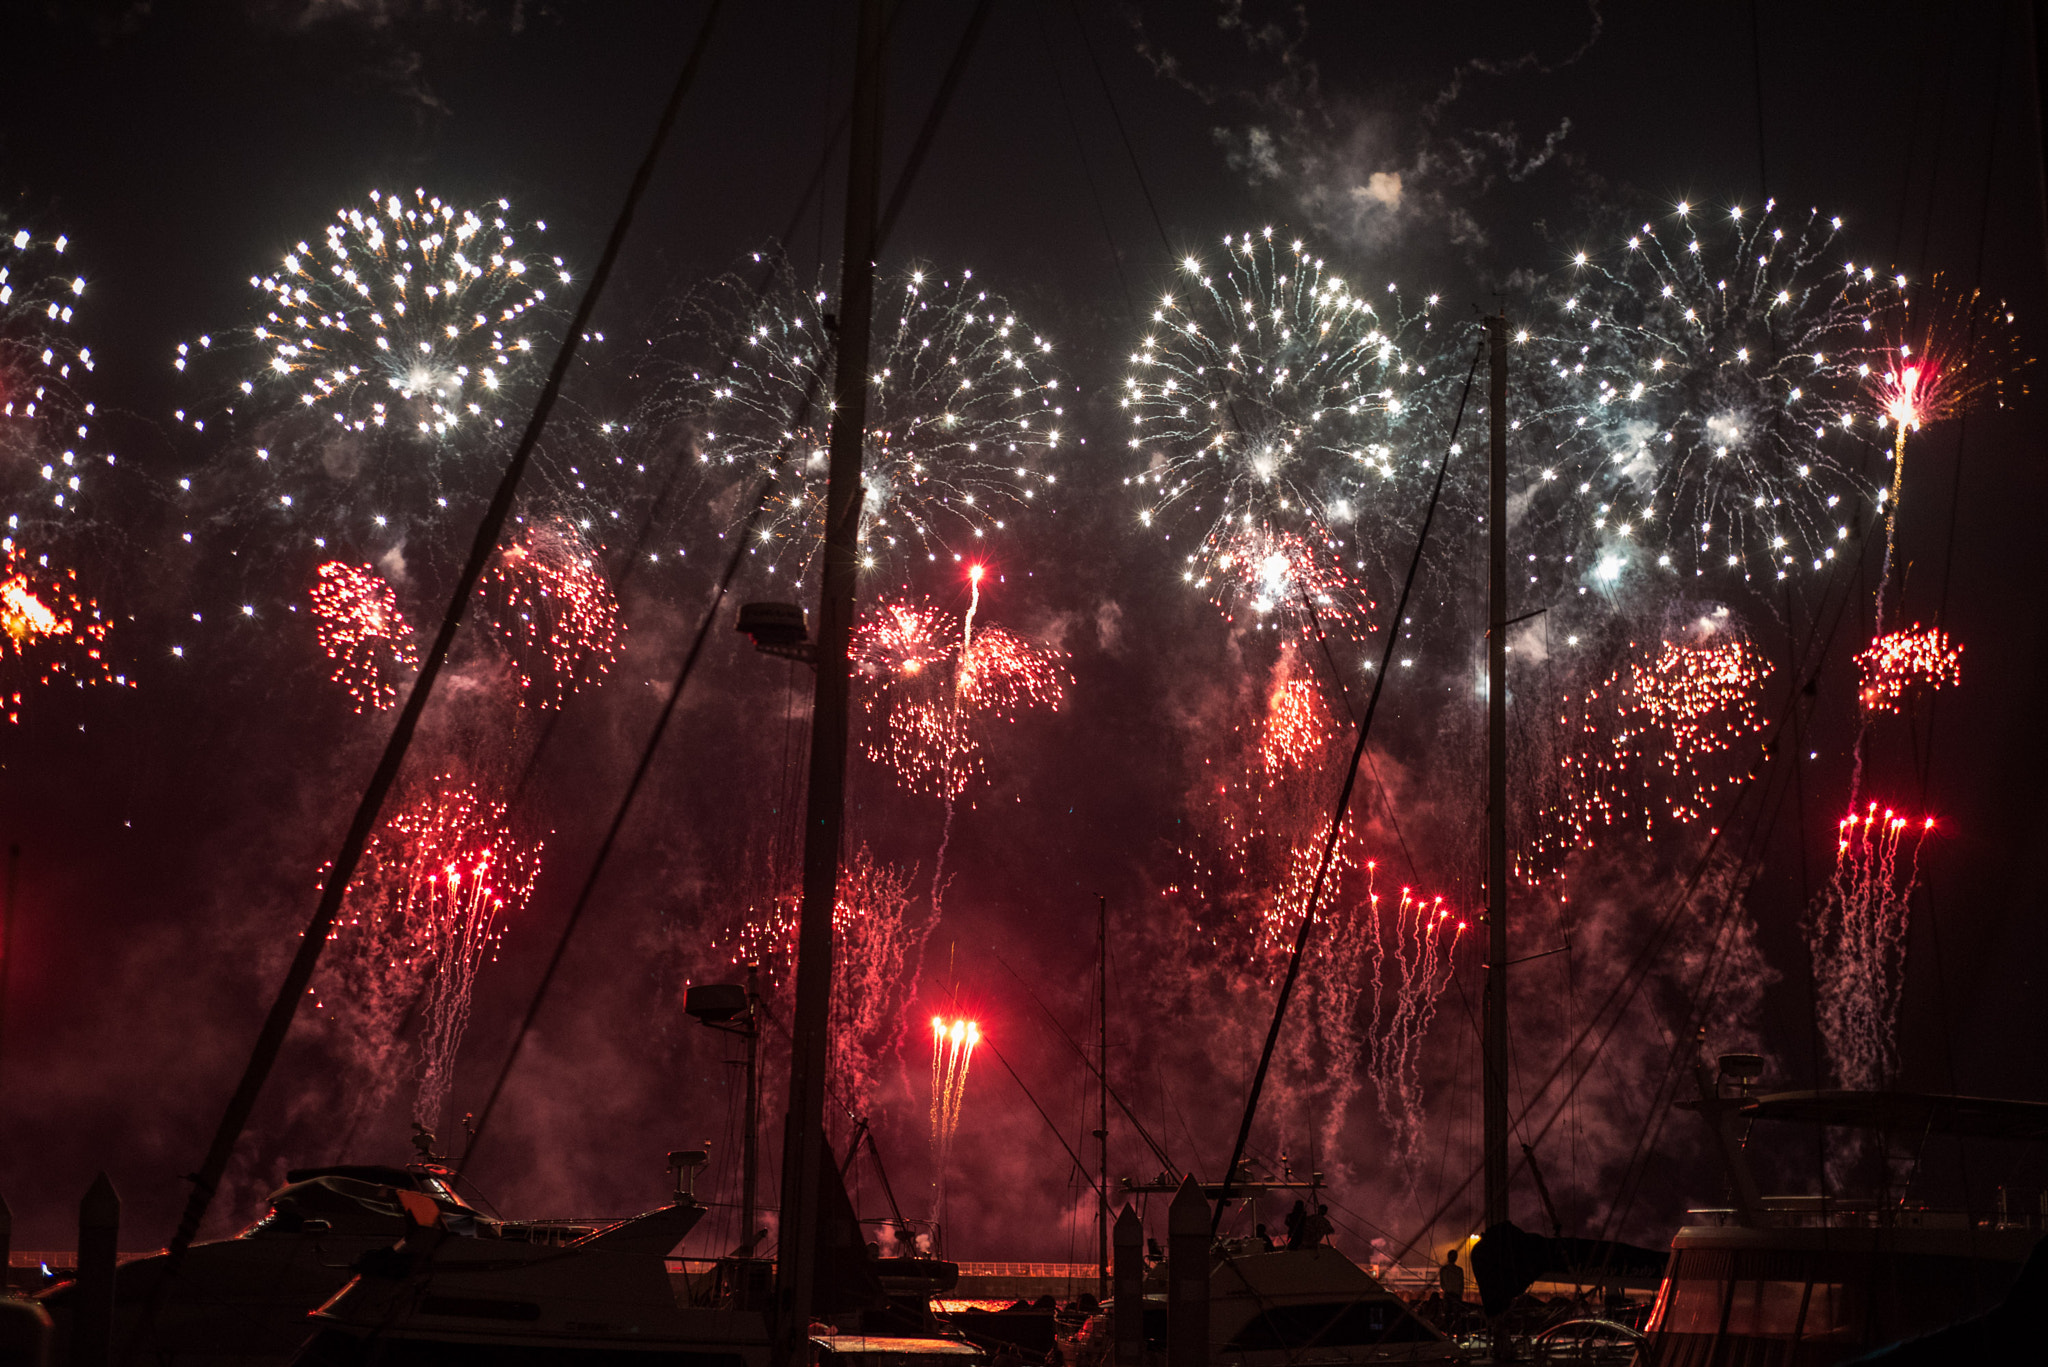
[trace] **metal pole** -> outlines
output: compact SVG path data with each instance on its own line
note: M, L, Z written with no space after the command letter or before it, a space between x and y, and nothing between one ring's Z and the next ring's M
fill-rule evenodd
M1107 1051L1107 922L1106 896L1098 895L1099 1017L1098 1128L1095 1134L1098 1141L1098 1303L1109 1297L1110 1210L1109 1199Z
M759 1254L755 1244L758 1197L758 1128L759 1118L758 1049L760 1033L760 1002L757 990L757 965L749 965L747 984L748 1018L749 1024L746 1036L745 1125L743 1163L741 1245L749 1257Z
M4 1032L9 1001L9 985L12 974L17 880L20 849L19 844L10 844L8 851L4 898L0 903L0 932L0 1065L4 1065Z
M1507 614L1506 482L1507 384L1506 318L1504 312L1488 318L1490 450L1488 638L1487 643L1488 719L1487 891L1488 953L1484 999L1483 1054L1484 1223L1489 1228L1508 1220L1507 962L1508 944L1505 621Z
M830 439L812 735L804 834L803 892L796 975L796 1002L785 1135L778 1298L782 1311L776 1358L784 1364L809 1361L809 1327L818 1263L821 1206L819 1183L824 1157L824 1097L833 949L832 919L837 890L847 744L847 652L853 614L869 360L882 104L883 0L862 0L859 14L834 382L835 409Z

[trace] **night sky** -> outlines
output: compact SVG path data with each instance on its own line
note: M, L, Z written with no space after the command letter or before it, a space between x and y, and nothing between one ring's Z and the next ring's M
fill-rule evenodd
M1175 896L1207 793L1262 707L1278 644L1180 583L1180 552L1138 523L1113 390L1179 257L1271 223L1358 279L1440 294L1448 321L1533 307L1577 251L1694 205L1810 204L1845 219L1841 253L1922 280L1937 272L2011 301L2031 355L2046 315L2040 154L2028 36L2011 6L1068 4L999 0L880 266L972 271L1056 346L1074 443L1050 459L1060 490L988 543L985 619L1068 653L1066 704L1003 728L951 825L944 910L894 1008L907 1029L867 1104L898 1192L919 1215L930 1200L924 1025L933 1012L972 1015L1076 1148L1093 1124L1085 1075L1032 996L1075 1033L1091 1032L1097 894L1111 908L1110 1076L1178 1165L1219 1176L1272 1003L1271 975L1214 946ZM246 281L372 188L511 203L586 280L703 7L308 0L193 7L103 2L11 8L0 33L0 224L70 238L66 261L89 282L74 329L94 350L95 447L121 457L57 547L115 621L106 648L133 689L33 689L0 743L0 840L21 846L0 1061L0 1180L20 1249L70 1248L76 1198L103 1167L125 1198L124 1248L164 1240L394 714L357 715L326 672L273 529L179 497L180 478L218 490L244 449L172 418L219 398L171 367L177 344L253 321ZM470 1176L502 1211L536 1216L629 1213L660 1199L664 1152L710 1137L717 1198L737 1190L733 1051L680 1012L684 983L729 977L733 912L801 798L809 674L755 654L721 621ZM2048 1097L2041 1017L2043 798L2040 397L2008 401L1916 438L1901 529L1904 620L1936 620L1965 645L1962 685L1874 732L1868 791L1938 817L1913 902L1898 1086ZM1793 778L1788 738L1728 827L1755 954L1695 1022L1685 941L1663 956L1580 1105L1538 1144L1570 1233L1612 1230L1660 1245L1685 1207L1720 1196L1691 1119L1648 1104L1693 1029L1771 1058L1770 1086L1811 1086L1816 1048L1801 908L1826 877L1856 729L1850 658L1868 636L1874 549L1859 570L1690 586L1685 601L1617 603L1637 632L1707 603L1726 606L1771 661L1758 715L1784 714L1788 639L1829 641L1799 731L1810 759ZM556 479L600 419L634 415L651 358L678 344L677 303L781 234L848 98L853 5L729 5L596 317L548 457ZM409 773L457 763L519 793L513 824L547 843L537 892L481 974L447 1119L480 1104L704 606L737 495L691 475L669 525L680 560L631 577L608 540L625 629L618 661L553 720L493 695L494 677L460 648ZM1380 776L1364 834L1398 875L1474 917L1483 906L1481 703L1440 704L1480 650L1484 548L1468 518L1435 541L1413 616L1430 668L1389 680L1374 737ZM1408 1239L1447 1196L1446 1238L1476 1219L1476 1031L1482 968L1468 936L1422 1055L1430 1161L1419 1183L1396 1172L1369 1089L1318 1114L1315 1088L1282 1082L1254 1155L1331 1175L1344 1248ZM1514 954L1571 946L1515 977L1517 1112L1704 849L1698 828L1649 845L1618 838L1571 866L1580 935L1532 893ZM291 1165L404 1158L412 1069L308 1009L257 1112L208 1231L238 1228ZM1087 1186L1001 1063L976 1056L950 1180L948 1253L961 1258L1092 1258ZM905 0L888 48L886 193L957 42L966 7ZM912 877L924 916L943 814L854 751L848 838ZM784 246L799 276L836 282L843 158ZM414 621L436 620L470 525L413 551ZM963 610L961 567L933 562L870 584ZM1116 1120L1112 1175L1150 1177L1161 1164ZM2039 1167L2000 1157L1973 1170L1973 1187L2043 1184ZM1356 698L1380 636L1332 651ZM390 1104L358 1118L347 1103L380 1076ZM734 599L787 596L749 568ZM774 1159L781 1075L772 1068L765 1114ZM1811 1189L1811 1161L1778 1174L1787 1189ZM1524 1180L1515 1217L1543 1223Z

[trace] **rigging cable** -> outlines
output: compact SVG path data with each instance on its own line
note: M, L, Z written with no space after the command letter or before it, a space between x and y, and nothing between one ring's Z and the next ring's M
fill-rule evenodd
M622 249L624 239L685 98L700 68L723 0L712 0L635 174L609 238L564 338L526 429L483 516L440 627L364 793L328 875L316 910L275 998L241 1078L225 1110L168 1248L167 1266L130 1347L151 1328L161 1304L161 1288L170 1284L197 1233L281 1049L334 925L344 895L401 766L475 588L483 574L587 324Z
M1484 341L1476 348L1403 587L1388 626L1382 661L1375 673L1373 688L1358 728L1358 737L1317 865L1272 1020L1248 1094L1239 1131L1221 1183L1218 1203L1212 1219L1212 1237L1219 1228L1245 1148L1285 1015L1313 931L1317 909L1335 848L1341 835L1393 651L1400 636L1399 626L1428 542L1451 458L1460 451L1457 439L1479 359L1486 349Z
M584 916L686 686L747 549L747 535L768 504L780 467L794 443L794 436L783 447L759 494L695 635L578 894L478 1118L474 1134L464 1160L465 1167L474 1153L548 994L574 934ZM953 66L926 119L925 127L899 177L887 214L878 225L875 242L878 252L905 202L931 144L930 133L947 104L991 0L983 0L955 55ZM815 402L823 371L814 371L802 408L806 411Z

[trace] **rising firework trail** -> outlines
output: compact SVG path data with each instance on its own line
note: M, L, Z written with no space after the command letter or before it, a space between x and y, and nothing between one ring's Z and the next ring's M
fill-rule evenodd
M1162 298L1133 354L1119 397L1134 473L1124 481L1138 495L1137 522L1166 536L1183 535L1182 578L1233 617L1245 612L1254 625L1306 624L1304 598L1325 621L1349 621L1371 605L1353 576L1377 558L1380 543L1409 511L1401 496L1416 438L1429 430L1435 354L1430 312L1437 299L1412 312L1390 283L1382 295L1336 275L1298 239L1283 244L1268 230L1224 238L1220 264L1191 255L1182 263L1185 280Z
M1910 894L1916 882L1919 847L1934 824L1932 817L1916 822L1872 802L1861 814L1851 810L1838 825L1837 865L1806 927L1816 983L1819 1024L1837 1085L1851 1089L1876 1089L1891 1085L1897 1072L1896 1025L1904 975Z
M521 706L559 708L584 682L607 671L617 651L619 605L599 556L572 519L556 515L533 523L515 540L502 548L481 588L481 609L491 634L510 659L519 677Z
M372 566L331 561L319 566L309 595L318 643L332 664L330 678L350 692L358 712L388 708L395 701L400 683L418 668L418 654L411 627L400 610L393 588Z
M1065 395L1051 362L1052 344L965 271L953 276L912 268L876 282L876 322L862 460L863 491L857 536L861 568L908 570L913 562L959 561L982 551L1017 515L1054 490L1057 476L1045 468L1047 455L1072 439L1063 435ZM801 284L785 264L766 293L733 276L684 307L692 348L733 357L728 366L683 366L638 424L652 429L681 418L696 432L701 465L743 476L749 489L761 474L776 472L772 501L749 549L769 562L769 572L800 580L814 573L822 543L828 413L813 397L833 392L832 296Z
M1027 640L995 625L975 626L985 568L978 563L969 567L970 603L956 636L945 612L931 606L885 601L855 631L849 651L868 725L864 748L870 760L887 765L905 788L939 797L945 806L945 821L934 874L934 901L942 896L944 859L956 801L986 766L985 740L997 724L1014 723L1026 709L1059 710L1069 681L1065 653Z
M1867 373L1869 402L1878 409L1877 426L1892 428L1892 473L1885 503L1885 553L1876 599L1876 628L1881 637L1888 628L1886 605L1895 556L1897 521L1904 491L1907 434L1959 415L1979 402L2001 403L2006 385L2030 359L2021 356L2013 311L1975 290L1965 296L1946 291L1938 277L1922 290L1909 289L1904 275L1894 279L1899 298L1886 320L1889 342L1879 362Z
M971 1059L980 1038L978 1023L964 1019L947 1020L937 1016L932 1019L933 1043L931 1095L930 1142L934 1176L932 1214L934 1221L944 1220L946 1182L952 1143L958 1128Z

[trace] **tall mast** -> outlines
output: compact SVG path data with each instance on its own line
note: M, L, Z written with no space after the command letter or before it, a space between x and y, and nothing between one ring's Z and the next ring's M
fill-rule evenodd
M1107 1008L1106 895L1098 895L1098 985L1099 1049L1097 1074L1098 1084L1098 1127L1095 1133L1098 1143L1098 1302L1106 1301L1109 1294L1109 1260L1110 1226L1108 1161Z
M807 1362L820 1244L820 1176L826 1156L823 1117L833 950L832 920L838 879L848 727L848 646L854 609L862 456L867 400L882 110L883 0L861 0L858 23L834 384L835 405L830 439L812 734L804 829L803 881L788 1108L785 1124L778 1276L779 1328L776 1357L783 1363Z
M1506 720L1505 630L1507 611L1506 483L1507 391L1506 317L1504 312L1486 319L1489 344L1490 487L1488 516L1489 570L1487 654L1488 700L1487 906L1488 950L1484 997L1483 1056L1484 1224L1488 1228L1508 1220L1508 1116L1507 1067L1508 1045L1506 970L1508 951Z

